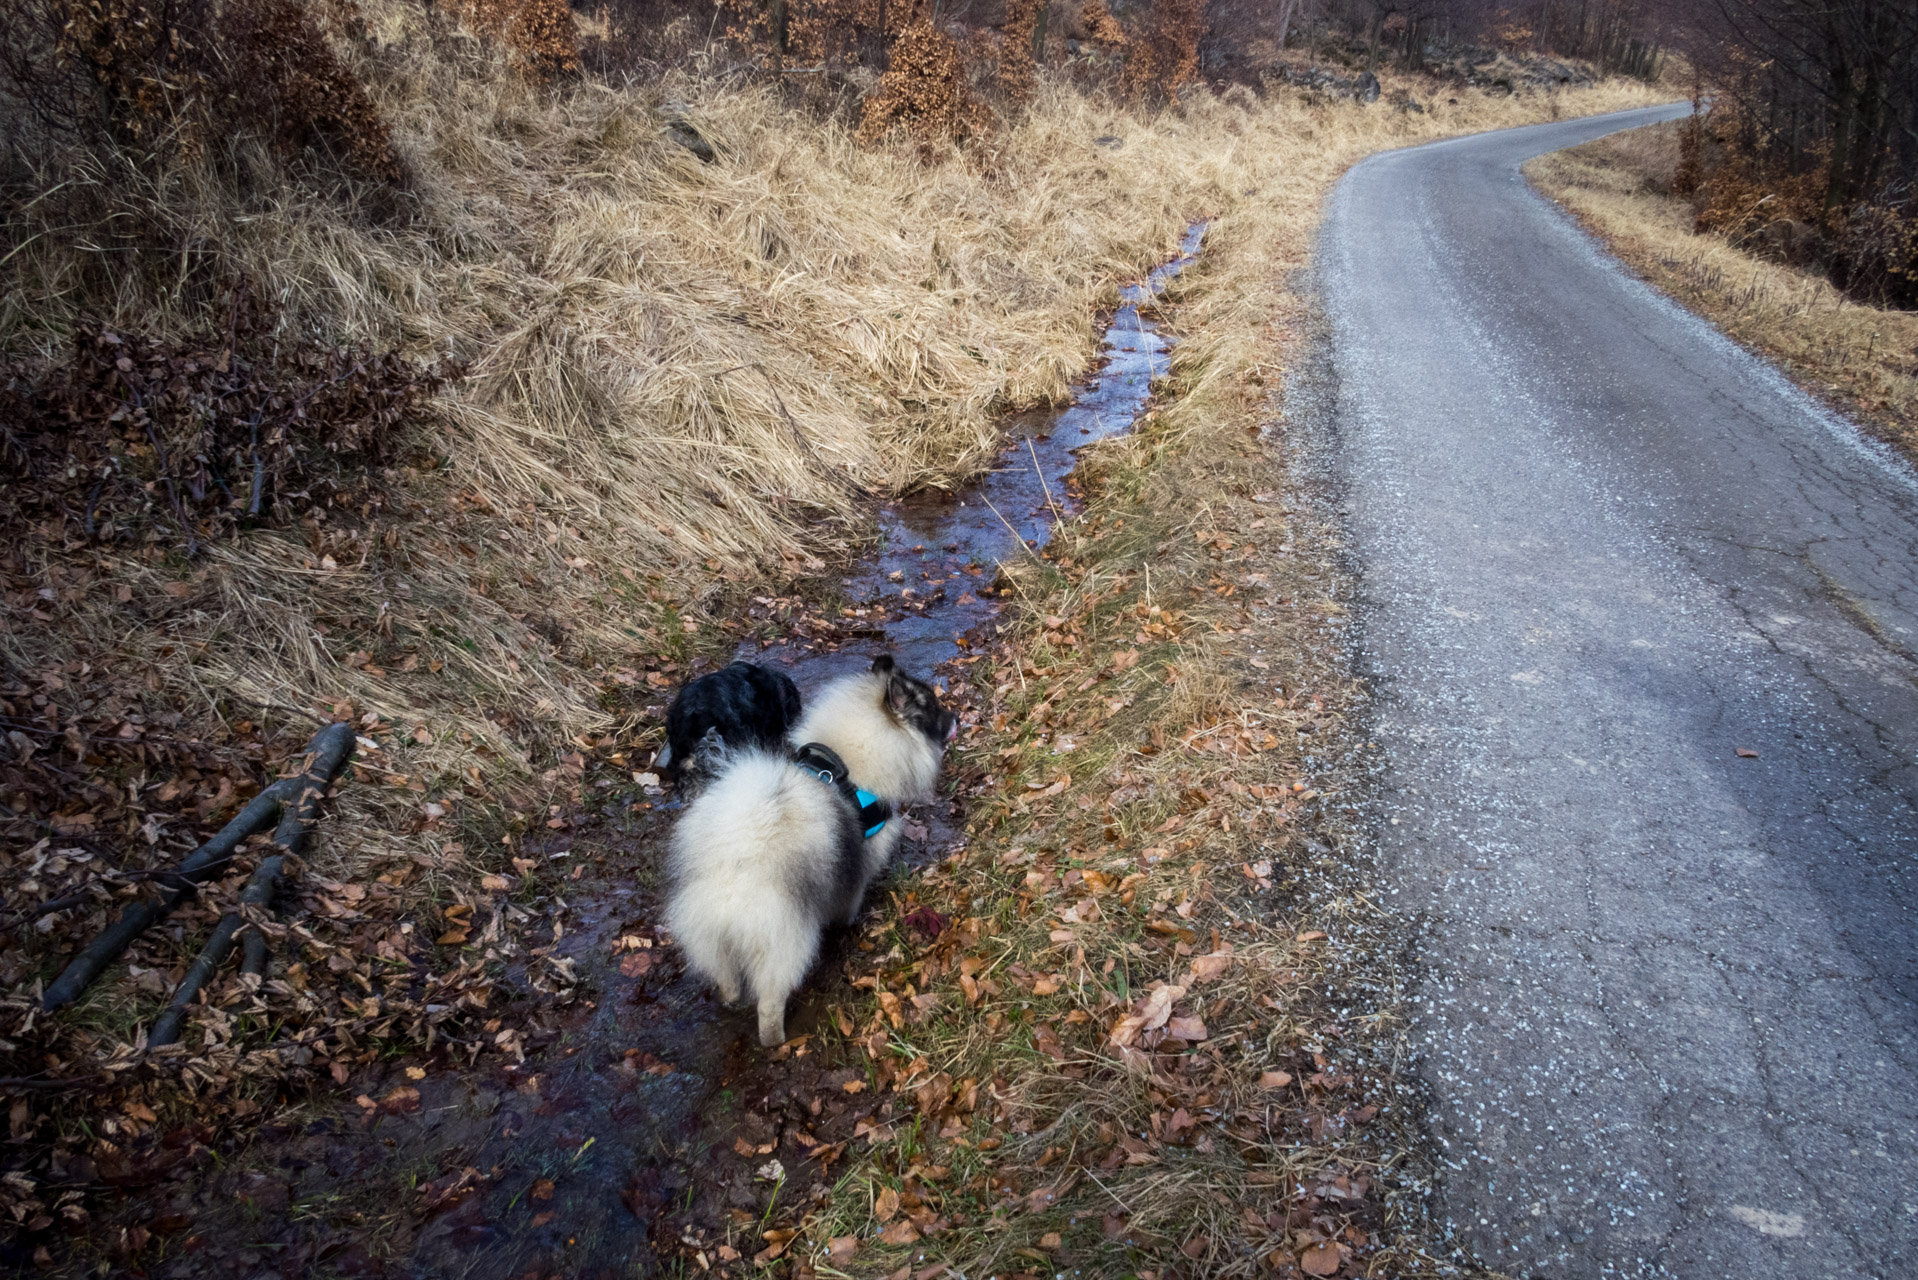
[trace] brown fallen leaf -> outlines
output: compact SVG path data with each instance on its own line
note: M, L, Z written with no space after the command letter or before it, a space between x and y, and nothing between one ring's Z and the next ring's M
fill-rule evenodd
M892 1245L909 1245L920 1241L921 1234L909 1219L901 1219L882 1232L879 1238L881 1243Z
M1170 1016L1173 1003L1185 994L1184 988L1176 985L1159 986L1151 991L1139 1012L1144 1020L1142 1025L1144 1030L1153 1030L1165 1025Z
M532 1199L540 1201L549 1201L553 1198L555 1183L550 1179L539 1179L534 1184L530 1194Z
M1167 1033L1171 1036L1189 1043L1201 1042L1208 1038L1208 1030L1201 1019L1187 1016L1170 1018L1166 1025Z
M629 978L638 978L648 973L653 963L653 953L649 951L639 951L627 955L620 963L619 970L622 976Z
M1228 954L1222 952L1192 957L1190 976L1192 983L1213 979L1222 975L1230 966L1233 958Z
M781 1256L797 1233L794 1229L774 1229L762 1233L762 1238L768 1242L767 1247L754 1256L754 1261L762 1263L769 1262Z
M1757 751L1748 748L1740 747L1735 749L1737 758L1758 758L1759 754Z
M1062 1235L1058 1232L1047 1232L1040 1238L1039 1245L1042 1249L1055 1250L1062 1247Z
M1282 1088L1292 1083L1293 1077L1291 1072L1282 1071L1267 1071L1262 1073L1259 1080L1259 1087L1267 1089Z
M875 1201L873 1212L876 1219L882 1224L890 1222L897 1214L900 1206L900 1196L896 1189L888 1187L880 1191Z
M828 1256L833 1263L842 1266L853 1258L858 1250L858 1239L854 1234L830 1238L828 1245Z
M1308 1274L1319 1276L1333 1276L1339 1269L1341 1261L1338 1246L1326 1240L1307 1249L1301 1256L1299 1266Z

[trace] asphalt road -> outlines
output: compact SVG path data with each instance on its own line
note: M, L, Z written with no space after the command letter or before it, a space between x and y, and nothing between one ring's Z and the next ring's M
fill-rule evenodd
M1376 682L1382 849L1395 904L1418 921L1417 1045L1443 1157L1443 1213L1483 1260L1518 1276L1918 1277L1918 577L1918 479L1724 337L1632 278L1519 177L1528 157L1681 112L1658 109L1468 138L1374 157L1353 170L1335 192L1318 259L1337 384L1334 418L1366 669Z

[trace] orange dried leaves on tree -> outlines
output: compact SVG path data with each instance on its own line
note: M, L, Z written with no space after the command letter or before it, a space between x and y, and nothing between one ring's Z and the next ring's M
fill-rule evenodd
M1007 0L997 78L1001 90L1014 104L1030 100L1036 86L1037 62L1035 52L1035 36L1040 18L1045 8L1045 0Z
M1081 13L1081 19L1090 42L1122 49L1127 43L1126 34L1116 18L1107 7L1103 0L1085 0Z
M501 42L514 53L524 70L535 79L550 80L577 72L580 68L578 35L567 0L454 0L457 13L476 30Z
M896 127L904 127L927 153L941 140L963 141L984 131L984 114L967 81L962 53L956 42L928 19L920 19L902 31L891 47L888 67L874 91L865 101L859 135L862 141L874 141Z
M1153 0L1126 50L1126 61L1121 80L1123 90L1135 98L1177 99L1179 89L1196 78L1198 69L1198 44L1206 29L1203 0Z

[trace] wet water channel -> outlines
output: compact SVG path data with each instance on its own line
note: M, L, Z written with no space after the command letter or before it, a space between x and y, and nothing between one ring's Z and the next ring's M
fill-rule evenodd
M385 1182L402 1172L431 1215L413 1238L403 1274L425 1277L631 1276L659 1271L666 1241L653 1238L662 1229L716 1260L725 1234L752 1246L780 1203L790 1210L822 1183L805 1143L843 1141L880 1103L838 1087L857 1072L820 1065L801 1051L772 1059L756 1044L751 1013L726 1011L684 969L655 926L657 852L676 804L658 796L645 810L622 797L546 844L549 859L576 858L583 871L551 903L560 928L542 965L570 966L581 995L545 1014L521 1065L488 1054L476 1072L434 1071L420 1083L420 1110L334 1129L323 1122L294 1143L292 1196L328 1180ZM1153 380L1168 371L1172 341L1150 317L1150 303L1198 254L1205 227L1197 223L1184 236L1179 255L1127 288L1102 340L1100 363L1064 409L1018 418L995 468L963 492L921 494L888 504L879 512L882 546L844 582L852 618L835 638L742 647L739 657L783 666L805 692L888 651L908 670L940 677L986 638L1000 606L987 591L999 564L1039 547L1068 508L1067 480L1084 446L1128 430L1147 408ZM850 941L841 933L788 1014L789 1035L817 1028L848 995L838 974ZM954 836L943 812L910 815L902 861L918 865L943 853ZM408 1083L397 1063L387 1077L354 1082L370 1093Z

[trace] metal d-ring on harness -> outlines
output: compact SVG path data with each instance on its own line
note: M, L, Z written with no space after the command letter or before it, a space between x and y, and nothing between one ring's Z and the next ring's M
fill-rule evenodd
M893 812L890 803L856 786L850 778L844 761L829 747L817 742L805 744L795 749L791 757L792 762L834 788L858 812L865 839L870 839L880 832Z

